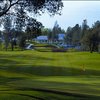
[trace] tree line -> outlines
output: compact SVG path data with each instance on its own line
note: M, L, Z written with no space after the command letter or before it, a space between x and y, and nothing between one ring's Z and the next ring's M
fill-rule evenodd
M47 35L48 37L48 39L54 40L58 40L58 34L65 34L64 43L67 44L73 45L76 46L81 46L81 50L85 51L89 50L88 51L90 50L90 52L97 51L99 50L100 40L100 21L96 21L92 26L93 27L89 27L88 23L87 25L87 20L85 20L87 19L83 20L82 25L77 24L73 27L70 27L70 25L67 29L67 30L62 29L58 24L57 21L55 23L53 28L52 29L44 28L42 31L42 35Z
M69 43L75 45L81 45L83 51L84 49L85 51L88 50L90 50L90 52L97 51L99 50L100 40L100 21L96 21L92 26L93 27L89 27L88 23L87 25L87 20L86 19L84 20L83 21L82 25L77 24L73 27L68 27L67 32L66 30L66 35L65 39L66 43Z

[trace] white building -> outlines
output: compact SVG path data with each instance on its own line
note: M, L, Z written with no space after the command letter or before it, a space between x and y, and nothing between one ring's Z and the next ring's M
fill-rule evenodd
M58 34L58 42L60 43L64 43L65 34Z
M39 36L36 38L35 39L36 42L39 43L64 43L64 40L65 34L58 34L58 40L54 41L56 42L53 41L48 39L48 36L42 36L44 35Z
M38 43L47 43L48 41L48 37L46 36L37 36L39 37L35 38L35 41Z

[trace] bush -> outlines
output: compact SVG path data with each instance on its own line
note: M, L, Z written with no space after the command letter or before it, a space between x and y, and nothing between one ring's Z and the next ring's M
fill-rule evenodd
M67 50L68 49L60 48L54 48L53 47L52 52L66 52Z

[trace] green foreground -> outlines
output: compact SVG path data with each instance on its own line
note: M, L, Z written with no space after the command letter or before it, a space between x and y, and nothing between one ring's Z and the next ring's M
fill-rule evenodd
M80 52L42 52L36 51L32 50L34 51L16 51L10 52L12 51L3 52L5 51L0 51L0 100L100 100L100 54L96 53Z

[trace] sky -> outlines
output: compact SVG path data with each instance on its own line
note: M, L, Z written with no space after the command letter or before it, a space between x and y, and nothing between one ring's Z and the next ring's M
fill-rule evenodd
M66 29L70 26L72 27L76 25L77 24L82 25L82 23L84 19L87 19L87 24L91 27L93 23L97 21L98 20L100 20L100 1L68 1L64 0L63 2L64 6L61 13L62 13L61 17L60 15L57 15L50 17L50 15L46 13L42 14L42 16L37 16L37 20L41 22L42 22L42 23L45 27L46 28L53 28L55 21L57 21L60 27L63 29L68 30Z

